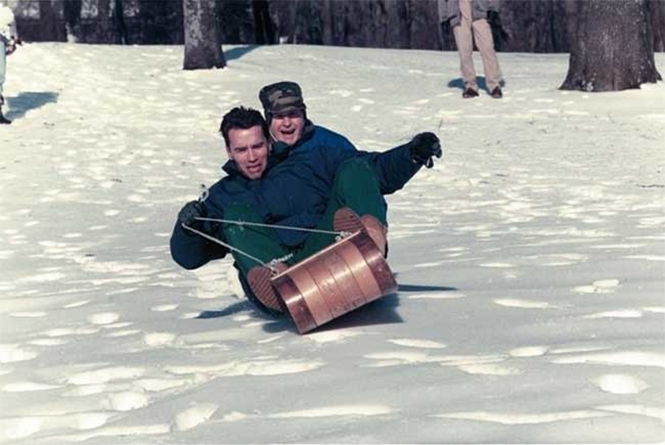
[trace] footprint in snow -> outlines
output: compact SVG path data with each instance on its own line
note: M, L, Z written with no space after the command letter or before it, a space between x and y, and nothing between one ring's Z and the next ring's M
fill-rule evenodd
M458 299L466 297L464 294L456 292L440 291L442 292L431 292L419 294L411 295L406 298L416 300L421 299L443 300L446 299Z
M77 385L91 385L104 384L110 382L132 380L143 376L146 372L145 368L119 367L109 367L85 372L77 373L69 376L66 381L70 384Z
M639 310L633 309L626 309L622 310L608 311L605 312L597 313L585 316L582 318L589 319L593 319L616 318L639 318L643 317L643 312Z
M504 298L499 299L494 299L493 302L500 306L516 308L529 309L555 309L559 307L543 301L538 301L518 299Z
M149 398L142 392L131 391L119 392L121 393L110 394L106 397L103 403L104 407L116 411L129 411L145 407L149 404Z
M118 313L110 312L106 312L100 313L93 314L88 317L88 321L93 324L98 325L106 325L111 324L116 322L120 319L120 315Z
M404 338L400 339L393 339L387 340L391 343L401 346L417 348L432 349L446 348L448 346L439 342L429 340L415 339Z
M613 293L619 285L620 281L617 279L607 279L593 282L591 285L578 286L573 289L573 292L585 294L589 294L594 293L602 294Z
M629 375L621 374L605 374L593 380L593 381L601 390L615 394L637 394L643 391L649 387L647 383L640 379Z
M544 346L530 346L526 347L516 348L509 351L509 355L512 357L533 357L545 355L548 351L550 347Z
M0 363L11 363L31 360L35 358L39 355L37 352L32 350L23 348L18 345L14 344L0 344Z
M204 423L210 419L218 409L218 405L211 403L205 403L203 404L197 404L177 414L174 418L171 424L172 430L177 431L186 431L196 427L201 424Z

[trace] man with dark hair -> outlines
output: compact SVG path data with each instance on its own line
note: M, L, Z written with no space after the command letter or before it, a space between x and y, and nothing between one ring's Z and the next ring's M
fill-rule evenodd
M432 166L432 156L442 156L438 139L433 133L422 133L406 144L383 153L360 152L344 137L304 120L304 105L298 84L285 82L267 90L269 127L256 110L235 108L224 117L221 127L229 158L223 169L229 174L212 186L205 201L193 201L184 206L179 215L171 240L171 252L175 262L188 269L195 269L214 259L224 257L230 249L190 231L191 228L233 247L234 265L239 271L240 280L249 299L266 312L280 312L281 306L278 296L269 284L271 274L299 262L335 242L335 231L363 227L381 251L386 254L387 206L383 195L398 191L424 165ZM277 141L269 147L268 128ZM241 226L230 221L249 223ZM309 232L292 229L309 229ZM284 140L293 141L290 146Z

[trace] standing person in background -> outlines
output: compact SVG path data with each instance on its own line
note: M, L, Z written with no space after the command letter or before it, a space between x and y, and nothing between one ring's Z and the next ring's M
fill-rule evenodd
M6 56L11 54L15 51L19 41L16 28L14 15L11 9L5 5L0 5L0 124L8 124L12 123L9 119L5 118L2 112L2 107L5 102L3 94L3 90L6 74Z
M481 55L488 90L493 98L502 98L501 86L502 78L498 61L494 48L494 41L488 19L494 20L498 18L498 0L438 0L440 22L452 29L460 57L461 71L464 83L463 98L473 98L479 95L475 69L473 62L473 53L474 41Z

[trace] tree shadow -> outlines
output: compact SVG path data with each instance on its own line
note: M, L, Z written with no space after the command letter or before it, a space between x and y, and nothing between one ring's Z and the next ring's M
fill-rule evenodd
M8 119L15 120L23 118L28 111L36 109L50 103L56 103L58 98L58 93L50 92L21 92L15 97L7 97L6 100L10 108L6 115Z
M240 46L224 50L224 56L227 62L233 60L239 59L250 52L258 48L261 45L247 45L243 46Z

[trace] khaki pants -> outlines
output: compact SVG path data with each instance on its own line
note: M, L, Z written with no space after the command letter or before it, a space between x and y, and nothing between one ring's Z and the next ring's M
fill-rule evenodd
M495 87L499 86L502 78L498 62L494 48L494 44L490 25L485 19L481 19L474 21L472 19L470 0L459 0L461 15L461 21L460 25L453 28L454 35L460 58L461 71L466 90L470 88L477 92L476 72L473 61L473 46L474 40L482 58L485 77L488 89L491 92Z

